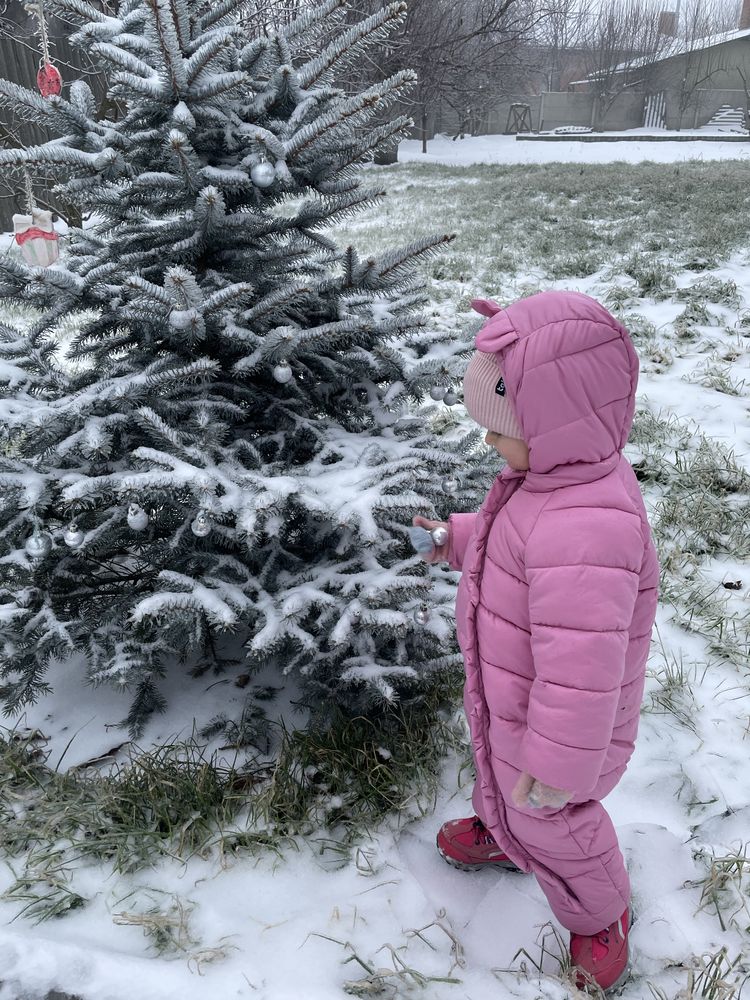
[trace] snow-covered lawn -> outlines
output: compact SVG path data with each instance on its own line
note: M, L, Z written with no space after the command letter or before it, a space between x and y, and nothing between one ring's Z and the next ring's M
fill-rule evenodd
M586 164L619 162L638 163L645 161L668 163L697 159L706 161L730 159L743 160L750 158L750 142L674 141L651 142L642 140L641 136L655 133L662 137L665 133L659 130L637 129L622 133L602 133L603 136L612 135L633 137L630 141L602 142L516 140L515 136L495 135L467 137L462 140L440 134L429 141L427 153L422 153L421 140L411 140L401 143L399 150L399 162L410 162L471 165L478 164L573 163ZM716 129L716 136L728 135L728 132ZM707 136L708 132L703 129L693 134Z
M730 989L709 991L706 965L723 947L736 966L727 983L750 971L750 696L750 477L750 246L746 165L736 162L639 166L489 166L519 162L508 157L568 159L567 144L516 143L505 137L432 144L425 159L413 143L402 144L401 159L426 160L367 172L391 197L340 231L340 239L373 248L437 229L458 233L454 245L424 270L432 289L431 322L463 336L477 325L467 306L475 294L506 300L537 288L566 287L598 296L629 323L642 363L638 415L627 454L638 470L666 568L637 751L622 784L606 800L628 857L634 889L633 975L621 992L625 1000L731 999ZM57 988L87 1000L330 999L342 996L457 998L511 997L559 1000L577 995L561 975L554 923L534 879L500 872L464 874L446 866L432 847L440 823L468 809L470 782L460 754L445 761L437 798L417 794L348 855L325 830L277 856L210 853L121 876L90 862L70 865L58 874L86 903L37 926L20 916L18 900L0 902L0 1000L36 999ZM102 687L82 697L78 678L54 676L55 695L29 710L19 725L45 733L50 764L64 769L109 751L125 737L110 726L124 716L129 698ZM218 712L240 711L244 692L209 676L172 681L167 713L148 724L142 747L185 738ZM667 145L571 144L574 164L590 163L600 151L612 159L667 158ZM699 156L746 159L750 145L699 143ZM463 410L432 403L425 411L455 430L467 419ZM0 892L12 886L24 860L10 857L0 875ZM671 159L687 157L693 145L676 143ZM297 721L281 694L276 710ZM435 165L452 152L451 166Z

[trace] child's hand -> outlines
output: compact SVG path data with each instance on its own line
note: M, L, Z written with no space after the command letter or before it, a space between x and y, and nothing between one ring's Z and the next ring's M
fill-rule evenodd
M425 561L431 564L448 560L450 536L443 545L437 546L430 552L421 554L421 558ZM425 528L426 530L431 531L437 527L443 527L449 531L449 524L446 522L429 520L419 516L414 516L412 522L414 526Z
M558 789L538 781L531 775L524 771L519 778L512 792L512 800L518 808L562 808L572 798L574 793Z

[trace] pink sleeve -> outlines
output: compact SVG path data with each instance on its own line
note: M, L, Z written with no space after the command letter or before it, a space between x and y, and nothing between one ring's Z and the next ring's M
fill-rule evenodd
M461 571L465 553L475 525L476 513L458 513L449 515L449 529L450 533L448 559L451 569Z

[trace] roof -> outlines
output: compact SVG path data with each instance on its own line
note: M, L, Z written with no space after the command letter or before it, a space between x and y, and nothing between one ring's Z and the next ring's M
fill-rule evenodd
M750 39L750 28L745 29L734 29L709 36L689 40L676 37L666 39L660 51L651 55L638 58L631 61L618 64L614 69L615 73L625 72L645 66L664 61L687 53L691 53L721 45L744 38ZM590 73L584 80L571 81L570 85L588 83L601 73Z

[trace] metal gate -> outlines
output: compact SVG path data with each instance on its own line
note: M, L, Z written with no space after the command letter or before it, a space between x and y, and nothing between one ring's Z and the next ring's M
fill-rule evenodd
M658 93L647 95L644 104L644 117L643 126L649 128L666 128L666 105L665 94L663 91Z

